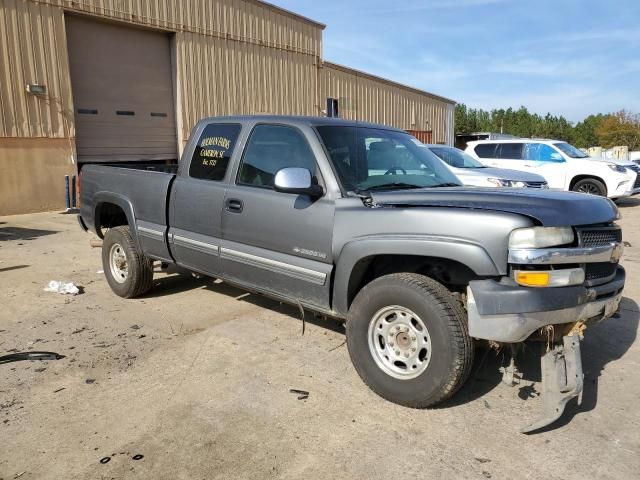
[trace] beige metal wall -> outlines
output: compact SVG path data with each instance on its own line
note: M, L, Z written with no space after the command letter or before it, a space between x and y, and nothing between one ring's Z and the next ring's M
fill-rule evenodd
M178 71L178 101L183 103L177 109L182 112L182 124L181 133L183 140L187 139L190 130L198 120L206 116L261 113L305 115L317 115L319 111L316 99L317 95L318 61L316 57L257 45L234 42L214 37L209 37L188 33L177 33L176 38L176 48Z
M68 11L84 12L111 19L124 21L171 31L189 32L271 47L289 51L319 56L321 51L322 30L324 25L255 0L40 0L40 2L64 7Z
M62 9L48 5L22 0L0 0L0 137L42 137L61 138L68 137L72 130L73 117L63 14ZM47 96L39 97L25 93L27 83L39 83L47 86Z
M454 137L453 127L455 101L433 95L336 64L325 62L321 70L320 79L320 97L322 102L328 97L339 99L339 115L344 118L384 124L407 130L415 130L432 131L432 142L453 145Z
M73 176L76 172L75 166L71 161L69 139L59 138L0 138L0 207L0 215L8 215L58 209L63 209L65 205L64 196L64 175Z
M0 215L62 207L64 200L60 192L61 172L72 173L74 169L75 131L64 19L65 13L90 15L97 20L124 22L133 26L175 33L173 40L176 76L174 81L177 110L178 137L182 145L198 118L209 115L268 112L273 113L318 114L318 66L321 58L323 25L254 0L0 0L0 171L21 171L4 178L0 187ZM29 82L47 86L47 96L37 97L26 93L25 88Z
M321 54L323 25L253 0L41 0L0 0L0 137L74 137L73 110L63 15L64 11L90 14L102 19L123 21L132 24L176 33L176 55L179 87L177 101L183 108L178 120L187 134L198 116L215 113L250 113L260 111L300 113L317 113L317 73L312 66L318 64ZM26 94L26 83L40 83L47 86L48 96L41 98ZM263 97L249 105L246 93L239 94L241 86L250 88L249 95L258 94ZM223 79L224 89L213 90L210 84ZM264 86L273 87L272 92L257 91ZM216 104L208 106L203 103L215 99ZM285 79L298 83L290 85L283 84Z

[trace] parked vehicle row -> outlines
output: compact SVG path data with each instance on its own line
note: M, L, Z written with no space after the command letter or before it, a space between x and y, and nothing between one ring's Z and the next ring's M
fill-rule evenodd
M521 172L517 170L489 167L483 164L479 161L463 151L456 148L442 145L426 145L427 148L445 162L464 185L488 187L544 188L549 188L546 180L541 176L534 173L525 172Z
M567 401L581 393L582 379L579 338L585 323L611 317L619 308L626 273L618 263L623 246L616 205L601 197L536 188L495 188L465 187L435 153L401 129L332 118L249 116L202 119L193 130L176 171L167 166L154 171L143 165L85 165L81 171L81 226L103 238L102 257L106 279L115 294L128 298L143 295L152 288L153 260L172 263L346 322L347 345L352 362L363 381L379 395L398 404L418 408L435 406L455 394L469 375L476 346L484 343L514 354L511 364L504 369L505 380L516 378L515 352L526 342L544 342L548 348L542 358L545 410L542 419L523 430L540 429L559 418ZM498 172L492 178L517 182L523 181ZM538 349L522 349L526 355Z
M587 193L617 199L640 193L640 166L634 162L590 157L585 153L569 144L561 141L530 139L503 139L495 140L470 141L467 145L466 152L485 164L492 167L507 168L540 175L548 182L549 188Z

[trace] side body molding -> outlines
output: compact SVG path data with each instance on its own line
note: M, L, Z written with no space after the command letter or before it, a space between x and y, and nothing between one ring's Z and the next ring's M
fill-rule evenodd
M386 236L377 235L373 237L366 237L354 240L345 244L338 257L333 287L333 310L337 312L342 316L346 316L348 309L348 292L349 280L354 267L359 261L371 256L382 255L410 255L441 258L456 261L465 265L479 276L499 276L499 270L487 251L481 245L461 239L435 236L390 235Z

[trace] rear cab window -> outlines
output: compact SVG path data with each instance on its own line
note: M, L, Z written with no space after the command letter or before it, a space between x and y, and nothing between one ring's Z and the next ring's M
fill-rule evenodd
M223 124L213 123L207 125L203 131L194 150L189 169L189 176L193 178L217 181L223 181L230 162L230 159L236 146L237 141L241 128L241 124Z

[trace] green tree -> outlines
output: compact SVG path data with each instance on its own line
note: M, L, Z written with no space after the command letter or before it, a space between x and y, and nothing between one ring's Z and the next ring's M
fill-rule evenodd
M581 122L579 122L575 125L571 141L574 145L580 148L586 148L595 146L599 146L599 139L596 133L601 124L609 115L599 114L594 115L590 115Z
M601 145L606 148L610 148L614 146L623 145L627 145L631 151L640 148L640 114L634 114L625 110L622 110L614 114L606 116L600 123L596 129L596 134Z
M507 133L520 137L545 137L570 141L573 134L573 125L562 116L558 117L547 114L544 118L536 114L530 113L526 107L522 106L515 110L511 107L506 109L494 109L490 111L469 108L463 104L457 104L455 112L456 132L461 134L482 131Z

